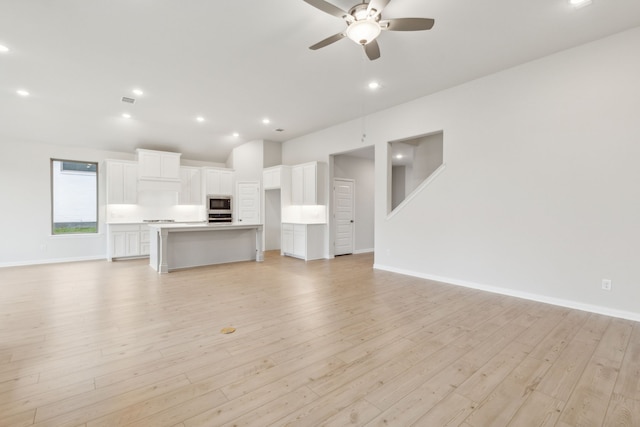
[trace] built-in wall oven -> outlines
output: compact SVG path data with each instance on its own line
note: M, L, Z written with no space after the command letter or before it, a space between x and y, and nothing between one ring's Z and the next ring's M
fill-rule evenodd
M229 223L233 221L232 214L232 195L207 195L208 223Z

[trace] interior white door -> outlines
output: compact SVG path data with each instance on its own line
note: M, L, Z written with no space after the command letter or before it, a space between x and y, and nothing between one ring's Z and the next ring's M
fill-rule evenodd
M238 216L237 221L246 224L260 224L260 186L258 182L243 182L238 183L237 212Z
M355 180L334 178L334 196L335 244L334 255L341 255L354 253L354 194Z

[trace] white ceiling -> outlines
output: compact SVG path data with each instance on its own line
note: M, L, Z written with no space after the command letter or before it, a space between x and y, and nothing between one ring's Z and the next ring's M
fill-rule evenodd
M437 22L431 32L383 32L379 39L382 57L373 62L366 59L361 48L347 38L316 52L307 47L344 29L344 22L297 0L1 0L0 5L0 43L12 50L0 56L0 142L30 141L132 152L137 147L178 151L184 158L224 162L233 146L255 139L283 141L435 92L546 55L640 25L640 0L594 0L590 6L575 10L564 0L392 0L382 17L432 17ZM136 86L146 91L133 106L120 102ZM366 84L374 78L384 86L372 93ZM334 0L333 4L347 10L356 1ZM19 88L30 90L31 96L23 99L14 93ZM202 124L194 120L198 114L208 119ZM265 116L273 121L267 126L260 122ZM133 117L127 120L120 115L127 110ZM238 138L230 136L235 130L242 135Z

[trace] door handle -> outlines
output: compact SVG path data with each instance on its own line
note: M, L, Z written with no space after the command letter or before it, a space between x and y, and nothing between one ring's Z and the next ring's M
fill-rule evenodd
M350 223L354 223L354 220L350 220Z

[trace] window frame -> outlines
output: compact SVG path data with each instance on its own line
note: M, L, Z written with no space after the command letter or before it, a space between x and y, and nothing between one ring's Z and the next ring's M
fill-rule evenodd
M91 236L99 234L100 231L99 226L99 175L100 167L98 161L86 161L66 159L56 158L50 158L50 231L52 236ZM84 175L90 173L95 175L95 214L96 220L95 231L68 232L64 233L56 232L54 217L55 194L54 179L54 172L55 162L60 162L60 173L68 175ZM64 169L64 163L73 163L90 164L95 165L95 170L88 171L78 170Z

